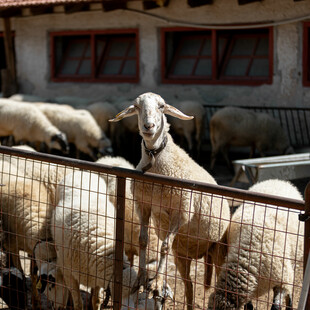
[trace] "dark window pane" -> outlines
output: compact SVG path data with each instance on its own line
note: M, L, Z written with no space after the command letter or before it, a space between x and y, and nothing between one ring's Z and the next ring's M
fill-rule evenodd
M134 43L132 41L130 44L130 48L128 54L129 57L135 57L136 55L136 47Z
M236 76L242 77L240 76L245 76L249 61L249 59L231 59L228 64L225 71L224 75L227 76Z
M122 74L125 75L135 75L136 73L136 61L134 60L127 60L124 66Z
M77 60L69 60L65 62L61 71L61 74L66 75L75 75L78 67L79 61Z
M252 82L256 80L259 84L270 81L270 59L271 57L269 47L269 34L270 28L264 29L250 29L220 30L206 31L208 30L169 31L165 32L165 50L163 68L163 79L184 83L191 80L202 82L211 80L221 82L221 80L234 80L234 83L239 81L243 83L248 80ZM217 47L212 45L217 43Z
M198 65L195 72L195 75L207 76L211 76L212 72L212 63L211 59L200 59L198 63Z
M175 67L175 69L173 73L175 75L190 75L192 74L193 66L195 62L195 59L180 59L177 63Z
M55 77L68 78L90 77L92 79L103 79L106 75L108 80L111 75L117 80L119 77L122 82L122 75L132 79L136 79L138 74L136 68L137 64L136 45L136 35L133 33L124 34L118 33L97 34L93 35L90 31L90 34L82 35L68 35L53 37L55 49L53 54L55 66L54 71ZM93 52L93 46L95 49Z
M211 56L212 52L212 50L211 39L207 39L204 41L203 50L202 48L202 53L201 53L202 55Z
M109 56L118 57L123 57L127 54L126 53L128 46L128 41L112 41L111 44L109 52Z
M259 41L257 49L255 54L257 55L264 56L268 56L269 52L269 48L268 39L267 37L263 37L259 39Z
M85 60L82 62L78 73L82 75L91 75L91 60L89 59L90 60Z
M268 77L269 75L269 63L268 59L254 59L249 73L249 76L253 77L257 76L257 77L261 76L262 77Z
M255 45L256 39L257 38L240 38L236 39L232 52L232 56L239 55L250 55L253 53Z
M188 56L197 55L199 51L201 44L201 39L186 39L185 41L184 39L182 46L181 45L180 55L183 56Z
M119 74L119 72L121 64L121 60L110 60L105 63L102 74L107 75L115 75Z

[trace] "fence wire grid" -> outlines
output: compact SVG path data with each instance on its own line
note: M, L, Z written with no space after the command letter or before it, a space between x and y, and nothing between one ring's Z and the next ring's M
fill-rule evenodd
M309 210L310 190L308 185L305 195L305 201L255 193L243 190L165 177L122 168L5 147L0 147L1 267L0 307L14 309L52 309L56 308L81 309L109 308L118 309L154 309L153 289L164 287L165 297L162 301L162 307L168 309L195 309L242 309L244 305L258 309L271 309L274 304L299 310L306 309L307 294L302 294L304 300L300 300L309 248ZM153 212L147 227L148 237L145 260L150 289L140 290L133 294L132 289L138 276L141 253L139 245L140 219L144 217L148 206ZM158 272L165 237L170 234L171 223L176 221L180 223L167 256ZM234 205L226 214L227 201ZM307 293L310 283L303 283Z

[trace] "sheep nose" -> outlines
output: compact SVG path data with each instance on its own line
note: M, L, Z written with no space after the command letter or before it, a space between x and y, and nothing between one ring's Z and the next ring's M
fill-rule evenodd
M149 130L150 129L154 127L156 125L154 123L150 123L148 124L144 124L145 129Z

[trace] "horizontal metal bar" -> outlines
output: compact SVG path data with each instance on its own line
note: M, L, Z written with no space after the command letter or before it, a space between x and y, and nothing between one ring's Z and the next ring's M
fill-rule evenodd
M256 202L265 203L282 206L303 211L304 209L304 202L300 200L285 198L281 198L277 196L257 193L235 188L189 180L175 178L151 173L142 173L141 171L103 165L98 163L75 159L62 157L55 155L48 154L17 149L9 147L0 146L0 153L16 156L29 158L45 162L49 162L62 165L99 172L126 178L130 178L149 183L153 183L176 187L177 188L187 189L215 195L224 196L241 200L248 200Z

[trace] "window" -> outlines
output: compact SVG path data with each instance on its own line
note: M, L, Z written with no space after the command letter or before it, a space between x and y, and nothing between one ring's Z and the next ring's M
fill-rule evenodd
M212 30L174 29L164 28L162 32L162 81L165 83L189 83L220 84L233 84L256 85L272 82L272 32L270 28L245 30Z
M310 86L310 22L305 22L307 23L304 23L303 44L303 85L306 86Z
M71 81L100 82L139 82L138 42L138 32L135 30L129 30L124 32L117 31L101 32L82 32L74 33L70 32L62 33L51 33L52 57L52 79L55 81Z

